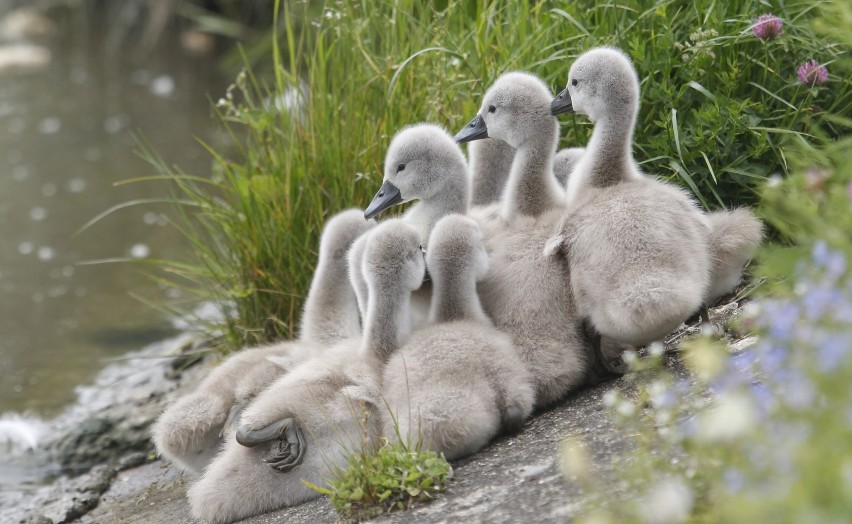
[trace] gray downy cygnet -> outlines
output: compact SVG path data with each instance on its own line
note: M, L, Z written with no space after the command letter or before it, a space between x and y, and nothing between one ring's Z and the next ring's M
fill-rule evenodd
M302 502L320 495L303 484L302 479L322 486L334 468L344 466L346 453L375 446L380 432L380 391L381 371L387 359L410 335L410 293L421 284L425 270L418 232L402 220L388 220L369 232L363 260L369 290L368 309L363 335L343 341L314 358L306 361L272 384L244 409L234 438L227 440L222 451L187 492L193 515L207 522L225 523Z
M470 214L481 226L491 267L477 287L483 307L498 329L510 334L534 380L537 406L550 404L585 383L592 360L591 349L585 338L581 318L577 313L570 287L570 273L564 260L543 255L544 246L558 226L565 209L564 195L553 175L553 161L558 135L558 124L550 112L551 93L541 80L529 74L515 72L502 75L485 94L479 114L455 137L461 143L489 137L503 141L516 150L508 181L500 205L471 209Z
M486 138L470 142L468 146L469 164L471 183L471 207L481 207L498 203L501 199L509 175L516 151L513 147L500 140L492 138Z
M554 159L554 175L563 190L566 188L568 179L585 152L585 148L577 147L572 147L559 150Z
M402 437L407 444L442 453L449 461L474 453L503 431L517 431L532 411L534 403L532 377L514 348L510 337L494 328L481 306L476 290L476 282L487 273L488 259L479 227L472 219L458 215L444 217L435 227L426 259L434 285L429 324L413 332L408 342L391 357L384 371L382 393L389 411L384 412L383 433L390 441Z
M578 57L570 69L567 88L552 101L552 114L571 112L586 114L595 124L593 134L579 163L575 166L566 186L567 211L558 233L548 244L547 254L564 254L571 268L571 286L580 312L600 334L628 344L643 345L662 338L701 308L709 286L711 265L710 222L693 199L681 188L645 175L638 169L631 152L633 131L639 104L639 82L631 63L623 52L610 48L595 48Z
M364 215L370 218L397 204L417 200L403 215L403 219L419 231L423 248L427 250L431 231L437 221L448 214L466 214L470 201L470 185L466 160L461 149L444 129L434 124L422 123L406 127L397 133L391 141L385 158L383 184L366 210ZM414 325L421 325L427 321L431 292L431 285L427 278L424 285L411 296ZM367 294L363 276L358 274L357 268L360 264L356 259L351 266L356 269L351 272L353 284L360 287L357 294L359 298ZM359 252L356 246L353 255Z
M282 342L262 347L243 350L229 357L215 368L204 378L195 391L180 398L172 404L159 416L152 429L153 439L159 453L189 472L200 473L219 451L224 437L238 417L240 409L275 380L304 361L322 352L338 341L360 335L357 306L347 278L346 253L351 243L370 229L375 222L363 219L362 211L353 209L342 212L328 220L321 238L318 264L306 302L301 324L300 339L294 342Z

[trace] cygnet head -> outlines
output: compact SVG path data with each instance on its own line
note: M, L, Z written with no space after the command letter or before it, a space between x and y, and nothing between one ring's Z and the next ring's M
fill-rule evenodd
M463 153L450 135L442 127L432 124L418 124L405 128L397 133L392 140L385 158L384 183L364 213L365 218L372 218L393 205L417 199L422 200L434 199L446 191L464 192L463 198L467 200L467 164Z
M365 220L358 209L349 209L333 216L329 219L324 227L320 241L320 253L327 253L334 259L341 259L345 258L353 242L375 225L375 220Z
M418 231L401 219L392 219L379 224L369 234L366 245L363 266L365 277L372 290L385 290L397 288L401 292L410 292L419 288L423 281L425 270L425 264Z
M639 97L639 83L637 74L629 57L621 50L607 47L593 48L579 56L570 68L567 87L555 97L551 105L551 114L556 115L566 113L576 113L585 114L594 122L606 115L618 115L622 118L633 117L638 109Z
M489 266L488 257L485 249L482 232L477 224L473 219L460 215L449 215L438 222L433 231L430 242L430 248L426 256L426 262L434 281L444 278L449 273L458 274L468 270L472 271L474 281L478 281L486 275Z
M517 149L526 142L544 125L556 126L555 120L551 114L550 109L552 94L546 85L534 75L520 72L510 72L500 76L485 94L479 113L465 128L456 135L455 140L460 143L491 137L501 140Z

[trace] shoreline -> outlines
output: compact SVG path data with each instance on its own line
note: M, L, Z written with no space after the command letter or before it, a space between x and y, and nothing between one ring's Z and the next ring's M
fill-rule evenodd
M211 364L212 358L204 358L205 365L197 365L201 360L193 357L206 346L196 335L186 332L135 351L109 363L100 370L91 384L75 387L76 400L55 417L45 420L26 415L4 414L4 420L19 423L21 436L29 430L34 447L23 442L8 444L0 456L5 475L0 478L0 510L10 522L32 522L41 515L52 514L51 522L67 521L84 508L63 496L70 492L80 492L89 506L94 507L92 496L100 496L108 487L114 473L157 459L148 429L174 393L194 384ZM192 361L188 367L181 367L187 361Z

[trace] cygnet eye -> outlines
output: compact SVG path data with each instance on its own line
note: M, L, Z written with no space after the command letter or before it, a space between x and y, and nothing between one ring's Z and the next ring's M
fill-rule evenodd
M579 82L576 78L571 81L571 85L575 87L578 85Z
M488 109L488 112L491 113L495 113L496 111L496 107L494 105L490 105Z
M398 173L404 170L406 166L405 164L399 164L397 168L397 173Z

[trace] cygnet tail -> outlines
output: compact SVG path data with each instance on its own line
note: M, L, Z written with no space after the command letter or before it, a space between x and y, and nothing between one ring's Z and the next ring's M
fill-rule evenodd
M749 209L739 208L729 211L721 211L710 213L708 217L712 229L711 234L711 250L713 254L713 261L710 286L707 298L708 305L713 303L722 296L732 291L740 281L745 264L753 257L763 238L764 232L763 224Z
M231 405L220 396L205 392L198 392L187 395L171 406L158 418L152 428L152 437L158 452L187 471L198 473L202 471L218 452L221 443L220 432L226 421Z
M480 396L467 391L433 391L420 395L413 399L409 414L409 406L400 406L395 411L400 435L407 445L416 447L419 443L422 449L443 453L449 461L466 456L480 450L500 431L501 417L493 400L487 401ZM395 428L385 426L385 436L395 435Z
M606 307L593 309L590 314L591 323L602 335L627 344L644 345L661 339L677 328L690 316L700 308L706 292L706 280L683 278L678 278L673 275L652 275L644 274L633 278L628 288L618 293L618 300L607 301Z

